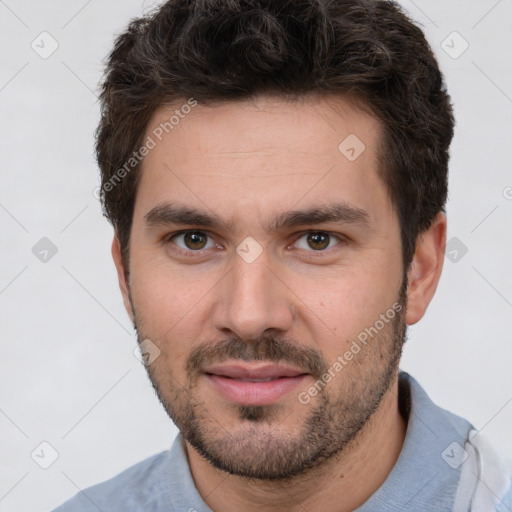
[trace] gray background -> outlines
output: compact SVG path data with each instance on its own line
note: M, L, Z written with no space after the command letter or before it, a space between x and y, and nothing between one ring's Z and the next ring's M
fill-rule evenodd
M1 369L0 426L3 441L0 462L0 511L47 511L83 488L110 477L138 461L169 446L177 432L154 395L144 369L133 354L136 343L120 297L110 253L112 229L101 215L99 203L92 193L99 181L91 144L98 117L95 89L101 74L101 63L111 47L113 37L132 18L151 8L153 2L89 0L47 1L0 1L0 123L1 167L0 216L2 256L0 261ZM511 368L512 294L512 174L510 170L512 139L512 97L511 72L512 0L448 1L403 1L411 16L422 24L443 68L454 103L458 125L452 151L448 215L450 244L439 290L424 319L410 331L402 366L416 377L438 404L470 419L503 452L512 457L512 375ZM47 237L58 250L53 254L43 237ZM46 55L56 43L58 47L52 55Z

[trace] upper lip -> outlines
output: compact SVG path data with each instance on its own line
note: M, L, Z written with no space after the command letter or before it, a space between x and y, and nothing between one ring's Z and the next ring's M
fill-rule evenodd
M225 363L211 366L206 369L204 373L232 378L245 379L264 379L284 377L293 377L308 373L302 370L279 364L270 363L257 364Z

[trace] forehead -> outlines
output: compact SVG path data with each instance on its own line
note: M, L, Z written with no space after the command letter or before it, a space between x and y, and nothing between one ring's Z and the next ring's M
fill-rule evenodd
M260 216L270 209L277 213L302 206L309 207L341 200L362 209L390 209L385 188L377 173L381 129L378 121L351 99L338 97L306 98L299 100L286 100L263 96L244 101L228 102L214 106L194 105L186 100L158 109L148 124L145 137L154 145L145 158L142 165L135 212L144 215L149 208L170 201L224 212L227 219L247 211ZM137 212L141 206L147 210Z
M370 146L378 139L380 132L379 122L364 107L363 103L353 98L330 95L318 98L314 96L286 99L268 96L258 96L242 101L220 103L215 106L191 105L191 101L185 99L170 106L163 106L156 110L148 125L146 133L158 142L184 142L184 138L192 138L199 152L204 153L204 149L213 149L216 155L228 158L247 158L251 152L275 150L288 153L303 154L317 158L322 154L326 156L338 155L341 138L353 134ZM183 152L175 157L187 158L191 153Z

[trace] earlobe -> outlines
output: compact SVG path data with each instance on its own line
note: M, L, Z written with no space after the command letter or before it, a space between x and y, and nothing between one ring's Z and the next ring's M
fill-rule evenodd
M446 242L446 217L443 213L439 213L434 220L429 228L418 237L414 257L408 273L407 308L405 320L407 324L411 325L419 321L424 315L430 302L434 295L441 275L444 259L444 253Z
M134 317L131 305L129 289L129 284L127 280L127 274L122 257L122 252L119 240L118 240L117 236L114 236L111 250L114 263L117 271L120 290L123 298L124 306L133 324Z

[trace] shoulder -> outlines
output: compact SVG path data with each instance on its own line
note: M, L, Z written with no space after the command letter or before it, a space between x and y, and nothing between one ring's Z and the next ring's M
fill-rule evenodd
M158 510L158 502L167 500L166 494L168 490L167 483L171 464L169 451L163 451L136 464L111 479L78 492L75 496L57 508L53 512L89 512L101 510L105 512L112 510L121 510L128 512L142 510Z

